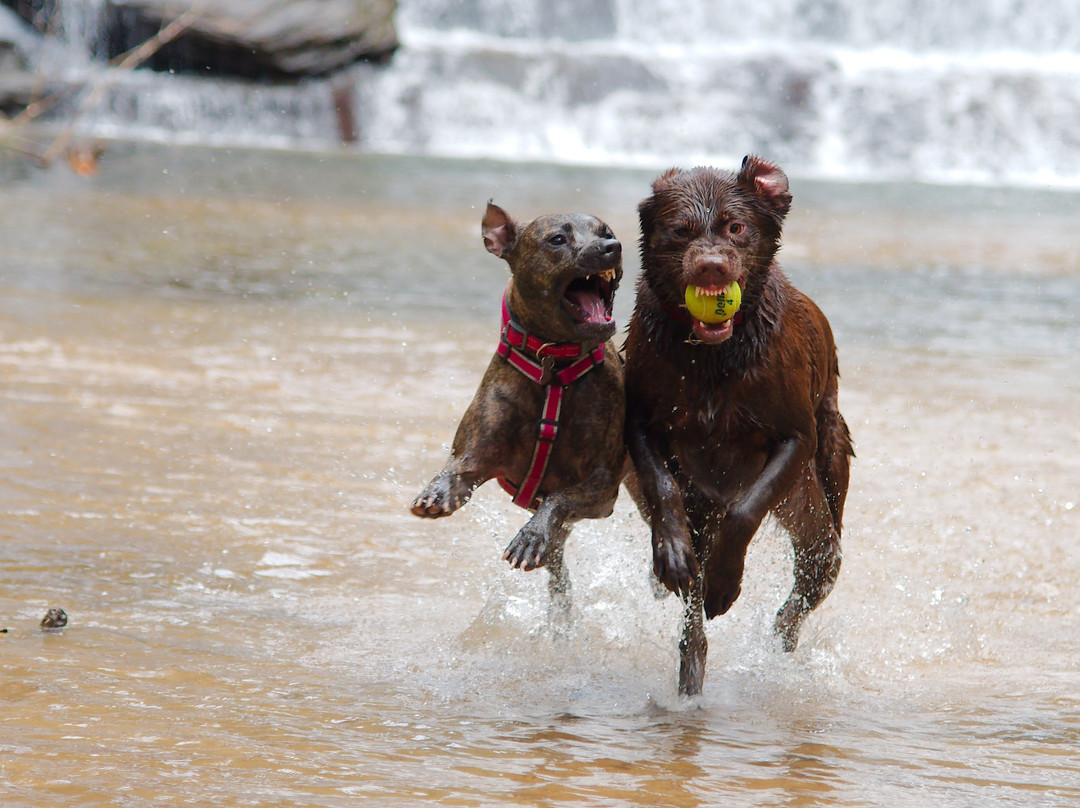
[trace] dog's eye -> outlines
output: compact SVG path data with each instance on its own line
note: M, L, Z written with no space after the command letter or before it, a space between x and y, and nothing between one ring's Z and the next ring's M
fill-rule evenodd
M730 235L738 235L745 231L745 225L742 223L737 221L729 222L727 228Z
M695 228L689 224L681 224L672 228L671 231L672 235L681 240L688 240L693 238L696 234Z
M564 246L567 242L567 237L561 233L557 233L548 237L546 243L551 246Z

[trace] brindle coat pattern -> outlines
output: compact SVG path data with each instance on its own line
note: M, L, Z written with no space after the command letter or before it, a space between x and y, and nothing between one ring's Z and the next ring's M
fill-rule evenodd
M585 214L542 216L521 227L499 207L488 204L482 228L486 249L508 262L512 275L506 295L511 313L527 332L551 343L580 343L584 354L603 343L605 361L565 388L558 436L538 493L542 503L507 547L503 557L514 567L528 570L547 565L550 575L549 587L558 608L567 608L569 583L563 567L563 546L573 523L582 518L607 518L614 508L624 464L624 387L622 363L610 341L615 329L615 322L580 321L563 304L564 291L572 280L612 270L614 275L606 289L608 308L622 274L621 246L603 221ZM448 516L466 503L479 484L502 477L519 486L531 464L545 390L495 354L456 432L449 461L411 505L413 514L428 518ZM559 360L555 370L574 360Z
M726 612L740 595L746 547L770 511L790 534L794 549L794 585L774 624L786 651L795 649L801 622L831 591L840 568L840 530L853 450L849 432L837 406L839 372L835 345L828 321L815 304L792 286L775 261L782 225L791 203L787 178L778 167L749 156L737 174L706 168L668 171L654 182L653 193L640 204L642 271L626 345L627 443L636 471L628 483L653 531L654 572L666 587L687 597L687 611L681 648L680 691L687 695L701 692L707 648L703 620ZM743 287L742 322L723 328L693 324L681 306L686 285L722 286L734 280Z

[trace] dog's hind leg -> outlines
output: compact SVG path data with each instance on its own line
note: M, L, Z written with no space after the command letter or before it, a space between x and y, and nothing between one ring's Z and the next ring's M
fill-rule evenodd
M566 541L571 529L571 525L563 524L556 528L548 554L546 565L549 573L548 588L550 597L549 610L549 622L553 630L557 633L565 632L571 624L571 582L565 566L564 551Z
M838 576L841 563L840 538L826 494L818 478L814 464L810 462L804 475L787 498L777 506L775 513L781 524L790 535L794 551L794 584L788 599L778 613L775 623L775 631L781 638L785 652L795 650L802 621L831 591Z
M818 445L816 455L817 472L832 514L834 525L838 534L842 532L842 519L849 481L851 459L854 455L851 436L847 425L836 406L835 391L823 401L817 416Z
M689 697L698 695L702 692L707 653L707 641L705 629L702 590L704 577L700 574L696 576L686 603L684 618L683 635L679 645L680 656L679 689L680 695Z

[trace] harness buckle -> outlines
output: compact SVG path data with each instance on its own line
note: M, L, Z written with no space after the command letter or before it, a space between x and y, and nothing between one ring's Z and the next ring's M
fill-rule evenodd
M524 349L527 343L527 332L512 319L508 319L505 324L504 333L505 341L515 348Z
M537 435L536 441L543 441L549 443L554 443L558 434L559 428L559 419L553 419L541 418L538 424Z

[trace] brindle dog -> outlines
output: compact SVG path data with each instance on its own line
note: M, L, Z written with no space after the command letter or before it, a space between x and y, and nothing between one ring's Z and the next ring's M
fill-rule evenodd
M652 194L640 204L642 271L626 346L627 443L637 474L628 482L652 528L654 571L663 585L687 598L687 612L681 649L680 692L692 695L701 691L707 649L703 618L725 613L740 595L746 548L766 515L772 511L791 536L795 554L793 590L774 621L785 650L795 649L801 622L831 591L841 566L840 529L853 451L849 432L837 406L838 366L833 336L827 319L812 301L792 286L774 259L791 201L787 176L774 165L749 155L737 174L706 168L671 170L654 181ZM688 285L716 291L737 280L743 290L741 311L726 322L708 325L691 317L683 303Z
M542 216L520 227L503 209L488 203L481 229L487 250L510 264L511 278L505 294L503 340L457 430L449 462L414 501L410 510L419 517L446 517L466 503L477 486L494 477L519 496L514 501L536 511L510 543L503 556L513 567L528 570L547 565L553 606L565 614L569 604L569 582L563 566L563 545L576 519L609 517L616 501L625 458L624 437L625 406L622 365L610 340L616 330L611 307L622 274L621 245L605 222L586 214ZM542 449L551 452L534 497L519 498L531 474L540 475L534 456ZM552 428L548 384L560 385L556 428ZM545 449L538 442L538 433L549 439L555 432L553 442Z

